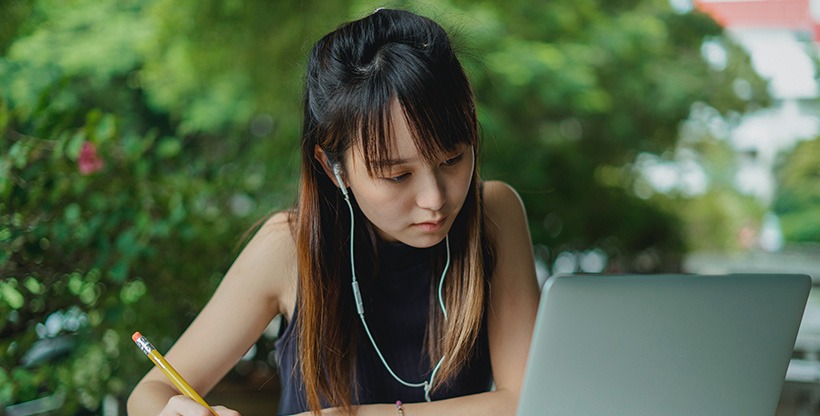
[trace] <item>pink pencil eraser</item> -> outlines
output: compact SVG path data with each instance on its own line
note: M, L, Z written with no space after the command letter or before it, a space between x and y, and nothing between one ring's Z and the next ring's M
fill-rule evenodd
M135 332L132 336L132 340L135 342L137 342L138 339L142 337L143 336L139 333L141 332Z

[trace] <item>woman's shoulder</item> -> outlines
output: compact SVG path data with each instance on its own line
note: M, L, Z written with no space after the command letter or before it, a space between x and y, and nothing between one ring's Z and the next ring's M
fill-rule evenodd
M524 206L521 198L518 192L510 185L502 181L493 180L482 182L482 199L485 215L494 220L502 219L511 215L520 215L524 213Z
M266 238L289 239L295 241L293 234L293 223L295 220L295 214L291 211L279 211L270 215L262 221L262 223L257 234Z
M484 181L482 189L482 201L485 229L497 250L499 245L504 245L517 234L528 231L526 212L523 202L518 192L510 185L501 181Z
M265 219L258 228L243 249L233 266L231 272L243 275L248 279L256 282L256 288L277 299L280 307L289 308L295 293L295 287L297 272L297 256L295 239L292 226L294 215L289 212L278 212Z
M294 216L291 212L285 211L280 211L269 216L260 222L256 230L246 245L245 250L252 249L258 247L264 247L265 257L273 259L295 255L295 238L292 225L294 220Z

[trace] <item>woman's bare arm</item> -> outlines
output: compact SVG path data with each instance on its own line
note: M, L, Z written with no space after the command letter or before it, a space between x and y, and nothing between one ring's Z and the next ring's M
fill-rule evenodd
M218 383L258 339L267 325L285 304L291 303L295 295L296 260L294 243L285 214L276 214L260 229L243 250L229 270L211 298L197 317L167 353L165 357L196 391L204 396ZM179 394L163 374L157 368L152 368L133 390L128 400L128 414L133 416L158 414L168 405L171 398ZM174 408L191 405L187 400L177 398L169 404Z

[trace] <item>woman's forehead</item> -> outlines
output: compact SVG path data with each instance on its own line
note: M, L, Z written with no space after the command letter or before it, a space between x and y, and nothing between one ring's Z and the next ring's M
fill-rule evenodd
M390 119L387 125L384 137L370 137L368 141L371 145L368 157L364 157L366 150L364 148L366 140L356 140L352 148L352 156L366 162L368 159L375 169L387 168L391 165L418 160L420 157L416 142L403 111L395 108L389 113ZM373 152L376 148L379 152Z
M393 165L418 161L433 164L449 156L462 147L473 145L473 134L461 119L462 113L445 115L441 111L458 111L454 109L437 109L426 106L416 106L414 111L420 111L419 114L412 113L409 107L395 97L390 100L390 104L379 110L373 108L370 112L360 113L355 124L355 135L347 152L358 163L363 163L370 174L378 174L386 172Z

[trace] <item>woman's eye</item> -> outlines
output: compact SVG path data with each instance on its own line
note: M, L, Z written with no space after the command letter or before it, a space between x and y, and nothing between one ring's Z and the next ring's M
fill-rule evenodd
M385 180L392 182L399 183L403 181L408 178L410 174L409 173L406 173L396 176L382 178Z
M448 159L441 163L446 166L451 166L456 164L463 159L464 155L464 153L459 154L459 155L449 159Z

